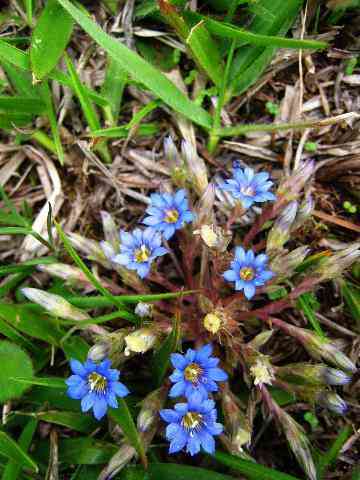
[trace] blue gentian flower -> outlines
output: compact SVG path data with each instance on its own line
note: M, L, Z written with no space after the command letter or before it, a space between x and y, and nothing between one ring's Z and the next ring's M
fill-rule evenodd
M108 407L117 408L118 405L116 396L120 397L124 397L130 393L125 385L118 381L120 373L118 370L110 368L112 362L108 359L104 359L101 363L97 364L88 359L83 364L77 360L71 359L70 366L73 373L66 381L68 387L67 394L71 399L81 400L81 411L86 412L92 408L95 417L98 421L106 414Z
M273 277L274 273L267 269L268 256L264 254L255 255L252 250L245 251L242 247L236 247L235 252L235 257L231 264L231 269L224 272L223 277L230 282L235 282L235 290L243 290L246 297L250 299L254 296L256 288L263 285Z
M157 193L150 196L151 204L146 211L150 216L145 217L143 221L144 224L150 226L159 231L163 232L165 239L170 239L178 229L182 228L185 223L190 223L193 219L193 214L188 208L188 200L186 197L186 192L184 189L180 189L174 194L165 193L161 194Z
M178 452L186 447L186 451L192 456L198 453L201 447L206 452L212 454L215 452L215 441L213 437L222 433L223 429L223 425L216 422L217 414L214 401L207 399L204 400L202 396L198 391L191 395L186 403L179 403L175 405L174 409L165 409L160 411L161 418L169 424L166 429L166 437L170 442L169 453L172 454Z
M145 278L150 271L151 265L154 259L169 252L167 249L161 246L162 239L160 233L151 228L147 228L144 230L137 228L132 233L120 232L120 238L121 242L120 249L120 253L114 256L112 260L114 262L124 266L130 270L135 270L141 278Z
M194 393L199 392L203 398L207 398L209 392L213 392L218 391L218 386L216 382L226 381L228 377L225 371L218 367L219 359L211 356L212 350L212 345L208 344L197 350L188 349L185 355L174 353L171 356L171 362L175 369L169 378L174 384L169 393L170 398L184 395L188 397Z
M269 175L267 172L255 173L253 169L247 167L246 169L234 168L233 173L233 178L226 180L226 183L221 185L222 189L230 192L235 199L239 199L241 201L243 208L248 209L253 203L260 202L272 201L276 199L275 195L268 190L273 186L273 182L269 180Z

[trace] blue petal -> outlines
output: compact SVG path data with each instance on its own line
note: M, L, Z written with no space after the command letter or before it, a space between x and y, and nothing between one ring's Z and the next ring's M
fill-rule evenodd
M168 250L164 247L156 247L152 253L152 256L155 257L159 257L164 255L168 253Z
M209 414L208 413L213 411L214 410L216 415L215 404L215 403L213 400L209 399L206 399L202 402L201 407L201 412ZM216 419L216 416L215 417Z
M189 211L187 211L183 213L182 217L182 221L186 223L189 223L193 221L194 217L193 213Z
M180 420L182 415L174 410L170 409L164 409L159 411L160 415L163 420L168 423L178 423Z
M158 217L152 216L148 216L143 219L142 223L149 226L154 226L158 225L161 221Z
M254 170L248 167L246 167L244 171L244 174L249 182L251 182L253 180L254 176Z
M149 215L158 217L161 221L163 214L162 209L161 209L157 207L151 206L146 209L146 213L150 214Z
M179 204L183 201L186 196L186 190L184 189L179 189L175 194L174 198L174 202L175 204Z
M176 368L182 370L188 365L188 362L184 356L178 353L172 353L170 357L171 362L174 368Z
M191 456L193 456L199 452L200 450L200 441L198 437L196 432L193 432L193 435L188 437L187 447L186 451L190 453Z
M77 375L71 375L67 380L66 378L65 383L69 386L73 387L78 386L78 385L83 383L84 381L84 380L81 376Z
M218 435L222 433L223 431L223 425L220 423L215 423L213 424L209 424L207 425L207 429L210 433L212 435Z
M181 428L182 427L178 424L180 423L170 423L166 428L166 438L171 441L178 433Z
M137 267L137 272L140 277L140 278L144 278L149 274L150 270L150 265L146 263L142 264L138 264L140 265Z
M163 209L166 205L166 203L160 194L150 194L151 204L159 208L159 209Z
M107 411L108 406L106 401L104 397L99 397L97 398L96 399L93 408L94 415L97 420L101 420L105 415Z
M176 230L176 228L172 225L168 224L170 225L166 225L165 229L164 227L164 232L163 234L165 239L168 240L173 236Z
M109 406L113 408L118 408L118 404L115 393L110 391L109 391L106 396L106 400Z
M196 355L196 359L201 362L203 362L207 361L209 356L212 354L213 348L211 344L207 344L205 345L197 351Z
M189 408L187 403L177 403L174 407L175 410L183 416L184 415L187 413Z
M247 197L242 195L241 198L241 202L244 209L247 209L251 207L254 202L254 197Z
M234 270L226 270L223 275L224 279L230 282L236 281L238 277Z
M186 384L184 381L180 381L172 386L171 390L170 388L169 396L173 398L176 397L181 396L184 394L186 386Z
M124 266L127 266L131 261L129 254L121 253L123 254L118 254L113 257L112 260L114 262Z
M87 372L82 363L75 359L71 359L70 362L70 367L73 373L80 376L86 376L87 374Z
M131 234L127 232L121 231L120 233L120 237L121 243L129 247L132 247L134 243L134 240Z
M235 259L239 261L242 265L245 262L246 256L245 250L241 247L236 247L235 250Z
M253 182L254 184L259 185L266 182L267 181L269 177L269 173L267 172L260 172L255 175Z
M252 250L248 250L246 253L246 262L250 264L251 265L252 265L255 259L255 256L253 251Z
M117 396L121 397L125 397L126 396L130 393L128 389L125 385L120 382L114 382L110 384L111 391L112 390Z
M119 379L120 373L118 370L114 369L109 369L107 373L107 378L111 381L115 382Z
M213 380L222 382L227 380L228 378L228 376L226 372L220 368L211 368L207 370L208 376Z
M94 404L96 399L96 395L92 392L90 392L82 398L81 403L81 408L82 412L86 412L92 408Z
M70 398L74 399L79 400L84 397L87 393L88 391L88 387L85 381L83 384L81 384L75 387L72 386L67 389L67 394Z
M244 289L244 293L247 299L251 299L255 294L255 290L256 290L254 285L250 283L249 283L245 285Z
M198 436L200 440L202 448L208 453L212 455L215 451L215 442L213 436L207 431L203 428L198 432Z
M268 256L264 254L260 254L255 258L254 265L258 268L263 268L264 266L268 261Z
M185 355L186 360L189 362L193 362L195 358L196 354L196 351L192 349L188 349Z
M204 402L203 395L198 391L194 391L194 393L189 396L188 401L188 407L190 411L195 410L193 411L198 411L201 407L203 400Z
M188 436L184 429L180 429L178 433L171 442L169 448L169 453L172 454L178 452L184 448L187 442Z
M184 377L183 372L177 369L176 370L175 369L171 375L170 375L169 379L174 383L184 380Z

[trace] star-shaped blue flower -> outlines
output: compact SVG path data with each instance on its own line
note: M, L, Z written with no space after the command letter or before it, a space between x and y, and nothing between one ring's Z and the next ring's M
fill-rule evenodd
M185 355L174 353L171 356L171 362L175 369L169 378L174 384L169 393L170 398L184 395L188 397L194 393L199 392L203 398L207 398L209 392L213 392L218 391L218 386L216 382L226 381L228 377L225 371L218 367L219 359L211 356L212 352L212 345L208 344L197 350L188 349Z
M233 171L233 178L227 180L221 187L224 190L230 192L235 199L239 199L241 201L243 208L248 209L253 203L260 202L272 201L276 200L276 196L268 190L273 186L273 182L269 180L269 175L267 172L255 173L253 169L249 168L242 169L237 167Z
M117 369L111 369L111 362L108 358L97 364L88 359L83 364L77 360L71 359L70 366L73 373L66 381L68 387L67 394L71 399L81 400L81 411L86 412L92 408L95 417L98 421L106 414L108 407L118 408L117 397L124 397L128 395L129 391L125 385L118 381L120 373Z
M235 290L243 290L246 297L250 299L254 296L256 287L262 286L274 276L274 272L267 270L268 256L264 254L255 255L252 250L245 251L242 247L236 247L235 252L235 257L231 264L231 268L223 273L225 280L235 283Z
M120 253L114 256L112 261L121 265L130 270L135 270L141 278L145 278L149 274L152 261L157 258L169 252L166 248L161 246L162 239L160 233L151 228L147 228L144 230L137 228L132 233L120 232L120 238L121 242L120 249Z
M174 235L175 231L183 227L185 223L190 223L193 219L193 214L188 208L188 201L185 189L180 189L174 194L165 193L161 194L157 193L150 196L151 204L146 211L150 216L145 217L143 221L144 224L150 226L159 231L163 232L164 238L168 240Z
M186 447L186 452L192 456L198 453L201 447L206 452L212 454L215 452L215 441L213 437L222 433L223 429L223 425L216 422L217 418L217 414L214 401L207 399L205 401L200 393L196 392L188 399L187 403L179 403L175 405L174 409L165 409L160 411L161 418L169 424L166 429L166 437L170 443L169 452L171 454L178 452Z

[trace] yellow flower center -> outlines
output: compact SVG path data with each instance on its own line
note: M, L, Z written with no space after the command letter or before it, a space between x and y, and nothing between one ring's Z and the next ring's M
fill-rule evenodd
M178 210L174 209L170 209L172 210L167 210L164 219L165 222L170 223L175 223L177 222L179 218L179 214Z
M197 383L203 371L199 365L195 363L191 363L185 368L184 372L184 376L187 381L189 381L193 383Z
M255 273L254 269L251 267L242 267L239 274L241 279L245 281L250 281L254 279Z
M149 249L144 245L143 244L140 248L135 251L134 255L136 262L140 263L145 262L149 259L151 251L150 253Z
M247 196L254 196L255 194L255 190L250 186L245 186L240 189L241 193Z
M190 430L198 429L201 426L202 422L202 416L200 413L194 412L189 412L184 415L184 416L182 420L182 425L185 429Z
M107 379L103 376L96 372L92 372L88 377L88 382L91 391L94 391L98 393L104 393L106 389L107 385Z

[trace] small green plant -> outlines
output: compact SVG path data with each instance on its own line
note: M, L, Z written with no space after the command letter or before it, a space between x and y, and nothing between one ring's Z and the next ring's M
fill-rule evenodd
M305 151L306 151L310 153L315 153L317 150L317 144L318 143L309 141L305 143L304 147Z
M357 206L353 204L349 201L344 201L343 203L343 207L348 213L352 214L356 214L358 209L357 210Z
M265 105L267 112L274 116L278 115L280 110L278 105L277 104L270 101L267 101Z

